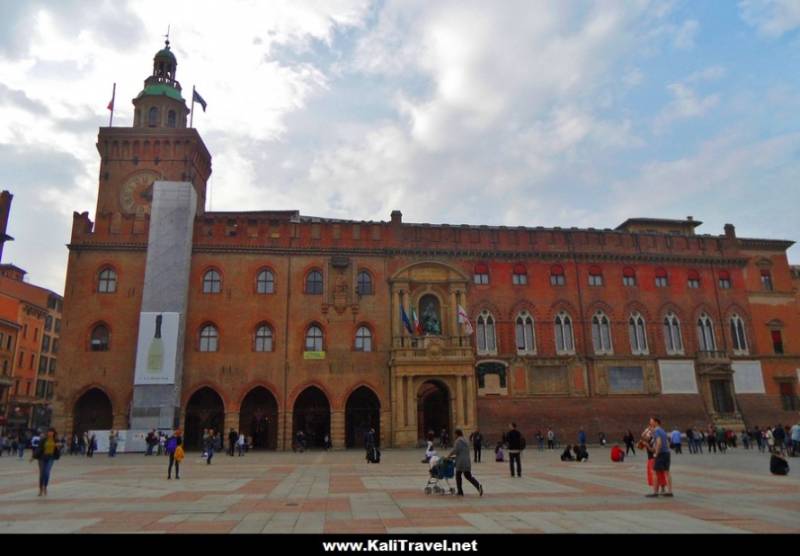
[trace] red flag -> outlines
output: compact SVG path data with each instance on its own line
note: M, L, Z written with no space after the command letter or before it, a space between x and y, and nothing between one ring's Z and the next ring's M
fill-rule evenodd
M114 107L114 100L112 97L112 99L109 103L107 107L108 110L113 111Z

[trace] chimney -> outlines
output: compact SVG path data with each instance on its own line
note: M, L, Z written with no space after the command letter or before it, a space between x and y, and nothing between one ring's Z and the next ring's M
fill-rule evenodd
M394 225L398 225L402 224L402 215L401 211L397 210L393 210L391 214L391 223Z
M5 242L14 239L6 234L7 226L10 214L11 204L13 196L10 192L4 190L0 195L0 264L2 261L2 255Z
M735 229L734 225L733 225L729 223L724 225L724 227L725 237L729 239L736 239Z

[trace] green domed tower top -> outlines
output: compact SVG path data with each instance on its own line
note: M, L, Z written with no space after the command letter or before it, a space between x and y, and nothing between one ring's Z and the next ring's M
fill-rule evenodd
M153 127L186 128L186 116L189 111L181 93L181 85L176 79L177 60L170 48L170 42L167 38L165 42L165 47L156 53L153 60L153 73L144 81L144 88L132 102L136 108L134 118L134 127Z

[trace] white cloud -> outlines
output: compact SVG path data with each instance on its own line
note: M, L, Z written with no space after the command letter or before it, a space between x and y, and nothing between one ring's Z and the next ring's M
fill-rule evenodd
M672 96L672 100L669 103L655 119L654 127L655 133L660 133L669 125L678 120L696 118L703 116L719 103L719 95L715 94L709 95L702 97L698 96L694 90L682 83L674 83L667 86Z
M686 50L693 48L695 44L695 38L699 29L699 23L695 20L687 20L675 31L674 46L679 49Z
M795 0L740 0L739 5L740 15L745 22L759 31L763 36L771 38L778 38L785 34L800 28L800 3Z

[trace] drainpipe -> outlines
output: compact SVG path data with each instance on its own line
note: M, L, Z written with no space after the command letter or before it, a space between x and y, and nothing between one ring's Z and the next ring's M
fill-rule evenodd
M282 450L286 451L287 437L286 433L288 422L287 416L288 402L288 386L289 364L288 350L289 348L289 321L291 301L292 283L292 258L289 254L287 277L287 295L285 321L284 338L284 347L285 353L283 389L284 411L283 436Z

